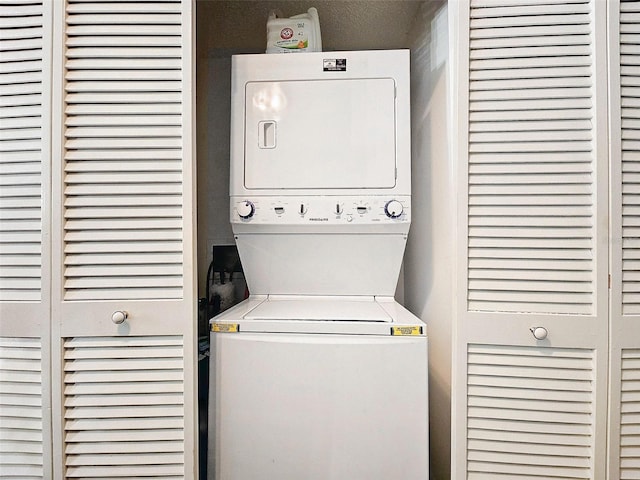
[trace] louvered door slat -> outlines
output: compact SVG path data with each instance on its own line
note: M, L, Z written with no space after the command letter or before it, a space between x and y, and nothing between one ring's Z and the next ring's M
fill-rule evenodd
M123 23L116 23L107 25L96 24L86 25L80 24L68 26L67 31L70 36L80 35L83 36L111 35L122 36L132 36L132 31L130 25ZM163 36L167 34L166 25L160 24L153 25L145 24L136 25L135 33L147 36ZM167 0L171 2L175 2L175 0Z
M180 75L181 61L181 2L119 2L107 3L81 1L70 3L67 11L66 92L66 186L65 208L66 249L65 294L67 299L134 298L182 298L182 259L167 264L159 263L150 256L146 266L143 260L161 240L180 239L183 220L181 192L182 172L182 81ZM122 258L112 253L109 266L101 267L86 263L103 250L104 242L120 241ZM156 196L173 190L176 194L169 202L157 202ZM135 268L129 267L132 253L140 257ZM78 257L71 253L79 249L90 255ZM177 251L173 243L166 243L165 251ZM108 200L119 195L118 205ZM131 240L129 246L121 241Z
M67 101L71 104L96 103L101 104L142 103L142 108L149 107L149 111L153 111L155 103L179 103L181 100L181 95L172 91L168 93L160 91L152 92L143 89L139 92L135 92L137 86L132 86L122 92L116 90L102 91L86 93L72 93L66 96Z
M477 115L473 118L474 122L470 127L470 132L530 132L540 128L541 124L535 121L528 121L524 119L516 123L510 124L505 124L503 120L508 120L508 116L502 111L502 119L499 115L500 112L487 112L483 115ZM539 113L540 117L534 120L545 120L544 128L546 132L563 131L575 130L579 131L590 127L589 121L582 119L578 119L574 120L566 117L559 120L554 120L549 118L545 118ZM533 111L531 116L536 115Z
M133 47L129 46L125 47L118 47L121 37L116 43L109 42L103 47L99 45L105 40L103 38L92 43L91 38L85 38L84 44L93 45L97 43L98 46L87 47L74 45L72 49L67 54L67 58L71 59L76 58L90 58L94 59L105 58L115 58L119 59L142 58L148 59L159 58L179 58L181 50L179 46L175 47L171 44L161 47L152 47L148 46L148 42L139 42L145 47ZM134 45L138 45L138 41L137 37L130 37Z
M119 3L115 3L111 4L111 8L103 12L96 12L84 13L70 12L71 14L67 21L69 25L139 25L153 24L162 25L174 25L179 26L181 19L179 14L171 13L162 14L146 13L131 13L131 7L136 2L128 2L127 4ZM132 30L128 28L127 32L131 34ZM116 13L111 13L119 10L123 11ZM152 6L148 11L153 12ZM149 7L154 3L148 3ZM173 2L174 5L180 2Z
M50 402L46 393L50 388L49 370L47 361L49 338L49 247L43 239L48 239L50 150L50 82L51 12L49 3L37 0L18 1L0 0L0 478L40 479L51 477Z
M138 125L157 125L172 126L179 125L179 119L172 116L164 115L113 115L108 117L100 116L85 115L82 117L72 117L67 120L66 125L70 127L81 126L109 126Z
M565 2L556 1L553 10L550 9L547 2L537 4L534 2L503 2L497 1L492 3L474 2L474 8L470 12L470 19L479 18L512 17L519 17L519 21L523 22L526 21L530 24L541 22L540 16L552 15L555 17L559 15L575 15L581 13L589 13L588 5L585 1ZM549 20L543 24L553 24L555 20ZM561 24L567 23L562 20Z
M0 255L0 301L11 302L29 301L33 302L41 300L41 270L34 265L41 264L41 210L42 180L40 173L43 167L42 122L43 99L41 94L44 82L42 61L43 41L43 9L41 1L23 5L1 4L0 37L4 38L0 45L0 82L2 86L0 97ZM27 251L14 248L23 243L31 246ZM19 277L29 276L33 280L27 281Z
M470 44L469 121L469 242L489 237L507 241L513 238L535 237L593 239L593 191L591 187L594 157L592 150L592 80L586 69L592 66L589 3L553 6L532 4L516 7L472 8L470 29L472 39L476 34L488 40ZM561 259L565 250L569 258L585 258L579 269L587 275L593 270L592 257L584 255L587 250L573 251L561 242L553 252L556 258L531 269L526 268L540 255L526 248L513 253L512 263L504 262L505 252L498 254L504 261L494 263L492 270L481 267L479 250L469 250L469 292L469 307L473 310L521 311L525 307L539 312L588 313L593 302L591 278L578 283L568 281L552 282L549 273L558 272L559 277L571 262ZM508 273L524 266L530 276L527 283ZM519 30L517 47L513 49L509 42L514 28ZM544 208L537 208L530 198L544 196ZM571 151L574 156L563 163L557 160ZM576 203L568 206L565 196L571 196ZM546 111L561 120L550 122ZM526 163L513 163L526 154ZM493 36L487 37L487 29L493 30ZM572 67L584 64L583 71ZM520 122L523 117L534 121ZM576 30L564 31L570 26ZM533 27L531 34L524 34Z
M88 36L70 37L67 41L67 45L75 47L85 46L110 48L115 45L126 46L133 44L139 45L156 46L161 46L165 47L169 46L180 47L180 38L177 36L173 37L169 36L151 35L147 35L142 37L122 35L116 38L106 38L99 36L92 37ZM163 54L161 56L167 56Z
M44 478L43 433L42 367L40 339L28 339L0 337L0 478Z
M7 51L3 52L3 60L14 63L19 62L27 62L32 61L37 62L41 59L41 55L39 51L34 51L33 47L31 50L17 51ZM33 41L31 42L33 46Z
M513 478L524 478L528 475L537 475L547 478L590 478L590 437L593 433L591 416L593 411L591 388L593 377L593 363L587 350L554 349L546 353L534 348L508 348L483 345L470 345L468 375L468 479L483 478L482 473L509 475ZM519 386L512 383L513 376L521 379ZM574 393L567 397L567 391Z
M508 19L508 26L515 27L528 28L534 26L558 26L583 24L585 15L580 13L585 12L583 7L576 15L568 14L555 14L537 15L528 13L532 6L536 7L535 2L528 2L530 5L525 5L521 8L516 7L502 10L502 12L507 11L513 11L513 15L505 15L498 10L489 8L473 10L474 11L487 10L486 15L475 18L473 14L471 16L470 25L471 29L501 28L506 23L502 21L503 17ZM567 5L556 5L548 7L547 11L548 13L552 8L554 12L565 9ZM517 17L516 11L523 14Z
M110 405L134 405L138 406L143 405L155 405L155 406L175 404L176 400L175 396L167 392L163 392L159 394L137 395L133 394L127 395L122 395L117 398L113 398L102 395L86 395L69 398L65 403L65 406L70 407L89 406L98 407Z
M640 139L634 119L640 117L640 104L635 103L640 99L640 90L624 86L635 83L634 80L640 79L640 74L633 70L623 70L627 67L639 64L640 60L640 43L635 36L620 35L620 65L621 73L619 80L621 87L620 91L621 115L621 151L622 173L622 229L623 240L632 240L639 235L633 227L638 225L636 212L630 211L626 206L640 203L640 176L636 173L640 167L640 163L636 156L640 149L640 142L635 140ZM622 314L640 314L640 295L629 294L634 291L640 293L640 287L629 274L622 277L622 291L626 292L622 298ZM624 242L622 253L623 262L622 266L623 272L634 271L639 266L630 263L630 258L636 258L635 249L639 247L633 242ZM640 14L632 13L632 9L625 9L625 2L621 3L620 30L624 32L624 23L629 22L640 21Z
M530 47L533 41L537 47L543 46L548 47L557 45L559 43L567 44L576 46L580 45L584 45L584 38L578 34L586 32L577 28L574 36L568 37L569 32L569 28L558 31L559 35L552 35L546 30L544 36L531 37L527 36L521 37L517 36L517 30L512 32L514 34L508 38L504 37L504 31L500 31L498 36L495 31L492 35L487 32L472 39L470 44L473 49L484 49L500 47L504 48L513 47Z
M68 448L68 452L74 454L108 454L112 452L116 449L122 453L131 454L139 454L157 451L172 452L181 451L184 447L183 442L177 441L153 442L149 441L144 443L128 442L108 442L77 444L72 445Z
M149 4L143 4L139 2L132 2L128 5L124 7L118 6L118 8L122 8L127 14L132 14L136 12L153 13L180 13L180 9L176 7L176 1L162 0ZM89 3L79 3L69 5L67 12L74 13L114 13L116 2L111 1L96 1Z
M176 160L159 160L155 162L151 162L144 159L132 160L121 166L124 172L137 173L143 170L148 170L153 169L158 173L162 172L165 176L172 172L180 171L180 162ZM96 172L110 173L119 166L117 162L114 162L108 159L78 163L69 161L66 170L70 175L75 173L87 175ZM115 204L117 198L122 205L123 195L111 196L103 196L99 199L82 197L69 197L65 199L66 205L95 205L98 200L102 200L109 201ZM174 205L179 205L180 197L174 195L167 194L150 197L135 197L138 201L138 205L159 204L164 201ZM124 197L130 201L134 194L130 194ZM78 176L76 179L83 180L87 178ZM81 180L75 183L83 184ZM155 181L160 178L154 176ZM177 178L174 173L173 179Z
M163 337L117 338L99 337L84 339L70 339L65 342L65 391L66 465L68 478L83 477L97 478L142 475L154 475L164 478L168 476L182 474L184 470L183 431L185 409L183 390L183 351L180 337ZM105 448L104 442L111 442L112 448ZM124 475L123 465L131 468ZM120 453L114 457L114 450Z
M27 68L23 65L14 65L5 67L6 71L3 75L2 79L6 84L4 88L10 88L20 84L34 84L33 73ZM31 62L34 64L31 66L37 66L38 62Z
M611 126L612 204L611 208L613 241L612 246L611 369L611 402L609 434L611 441L610 476L625 480L640 479L640 324L638 318L640 314L640 186L640 122L640 27L640 2L622 1L613 3L611 7L612 28L611 77Z
M75 256L67 261L67 265L83 265L87 263L98 265L104 264L109 266L113 261L109 254L120 251L124 245L116 242L111 243L100 244L99 253L94 255L86 255L82 245L74 245L74 247L68 249L68 253L76 253L83 254ZM170 264L179 262L181 257L180 250L182 244L176 241L172 250L178 253L153 253L144 259L141 259L136 252L120 258L127 258L130 264L144 263L149 262L149 264L160 263ZM165 243L152 244L151 250L146 244L134 246L143 251L152 252L163 251L167 248ZM91 252L96 251L92 247ZM95 245L90 246L95 248Z
M620 423L620 450L619 455L621 480L634 479L640 471L640 349L622 350L622 361L621 366L622 374L620 410L621 414Z
M111 74L118 70L126 72L132 71L134 76L139 70L168 70L166 79L172 79L176 70L179 71L181 65L179 59L169 58L146 58L140 57L138 58L87 58L77 59L71 58L67 59L66 64L69 72L74 72L77 70L92 70L100 72L105 71L107 75ZM137 106L138 110L144 106ZM161 108L160 104L154 107ZM83 73L84 77L89 73ZM70 78L74 75L70 74Z

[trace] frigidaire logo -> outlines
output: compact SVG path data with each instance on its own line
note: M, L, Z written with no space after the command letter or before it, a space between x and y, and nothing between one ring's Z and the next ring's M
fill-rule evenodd
M309 221L324 222L330 220L326 217L324 218L309 218Z

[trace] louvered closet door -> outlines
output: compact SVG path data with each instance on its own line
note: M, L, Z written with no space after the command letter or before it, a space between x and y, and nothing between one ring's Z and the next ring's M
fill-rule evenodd
M122 1L70 0L60 3L60 40L64 45L64 55L58 69L64 93L60 100L60 163L54 171L54 197L61 216L54 218L54 297L56 352L61 360L53 365L63 382L54 395L54 411L61 415L54 432L54 444L60 447L58 468L66 478L196 478L196 351L194 268L194 160L192 146L192 97L195 87L192 72L192 3L188 1ZM120 325L111 320L114 312L127 312L128 318Z
M472 0L458 3L455 20L460 30L455 91L458 99L456 161L458 168L459 236L456 335L454 350L453 476L456 480L543 479L603 479L605 475L606 426L607 308L607 178L605 1ZM529 329L543 326L548 336L537 340Z
M50 123L51 43L52 14L50 2L33 0L5 1L0 2L0 478L48 478L51 471L51 424L49 392L49 312L50 250L48 242L49 230Z
M611 353L610 378L611 384L610 407L610 433L609 478L625 480L640 478L640 2L615 1L610 4L611 84L610 106L611 128L611 180L612 202L611 211L612 235Z

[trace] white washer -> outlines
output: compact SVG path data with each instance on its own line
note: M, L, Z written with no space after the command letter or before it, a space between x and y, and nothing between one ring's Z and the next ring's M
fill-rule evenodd
M208 444L216 453L211 478L224 479L386 480L395 478L408 480L428 478L428 423L426 411L427 385L427 345L425 333L415 317L391 299L273 297L255 296L218 317L213 325L216 330L233 333L212 333L212 383L216 385L210 398L213 429ZM391 329L417 335L391 335Z
M366 52L324 52L299 55L234 55L232 65L231 222L251 295L249 299L212 320L210 381L209 478L235 480L268 479L289 480L428 479L427 348L426 325L393 300L410 223L409 51L370 51Z

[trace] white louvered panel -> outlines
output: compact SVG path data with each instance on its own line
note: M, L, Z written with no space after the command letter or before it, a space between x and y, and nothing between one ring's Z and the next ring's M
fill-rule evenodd
M67 339L64 344L64 362L65 454L66 478L133 478L139 476L169 479L184 478L184 365L183 338L177 336L133 337L100 337Z
M106 2L87 0L71 0L67 7L65 126L65 300L74 300L183 298L183 281L182 116L182 90L181 3L177 1L155 1L142 3L134 1Z
M557 479L592 479L593 419L593 352L589 350L571 349L516 347L477 344L468 346L468 361L467 480L552 478Z
M623 243L622 258L622 315L635 315L640 314L640 245L640 174L640 22L640 14L637 1L621 3L620 28L620 76L622 185L622 239Z
M622 376L620 412L621 418L620 433L620 480L634 480L640 478L640 349L627 349L622 351Z
M41 220L42 122L42 92L43 6L41 1L9 2L0 0L0 265L0 301L15 302L27 301L36 302L41 299Z
M43 459L42 379L41 366L41 350L40 339L0 337L0 478L44 478Z
M619 29L613 37L619 39L618 52L613 46L612 91L612 146L611 160L614 175L612 216L615 221L613 232L615 238L613 281L612 345L611 442L611 476L626 480L640 479L640 339L638 327L638 317L640 310L640 2L620 1L619 8ZM619 70L616 60L619 53Z
M594 196L593 111L592 90L591 11L588 1L562 2L505 1L501 2L472 1L470 13L469 90L468 309L472 311L497 311L576 314L591 314L594 309Z

